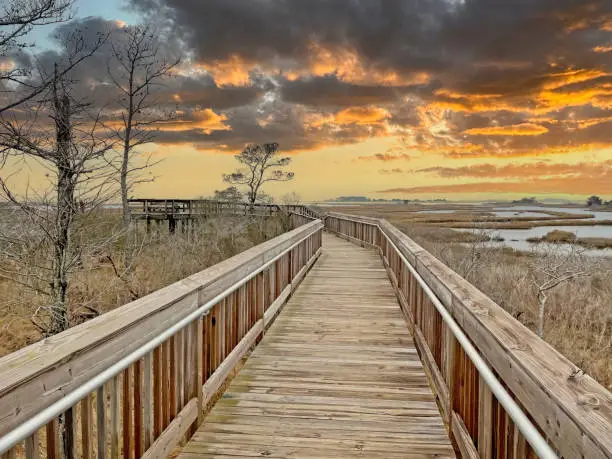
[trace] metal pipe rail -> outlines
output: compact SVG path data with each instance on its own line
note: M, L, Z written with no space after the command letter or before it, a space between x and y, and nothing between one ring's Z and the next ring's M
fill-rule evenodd
M149 394L152 388L147 376L153 376L153 385L160 369L151 367L151 354L164 346L170 339L183 334L197 322L196 335L185 341L187 345L196 343L196 349L185 349L188 355L186 364L195 353L195 387L190 387L186 398L197 399L197 403L185 403L182 409L161 406L161 401L152 400L153 413L147 412L146 395L141 393L143 387L135 387L134 392L146 396L134 403L140 406L134 408L139 414L124 412L123 426L127 423L128 437L124 437L124 449L129 441L130 421L132 414L139 425L134 424L136 441L137 458L143 450L148 457L157 457L161 447L166 452L170 443L175 443L180 437L175 433L166 434L174 422L175 429L184 430L192 424L182 422L181 415L186 410L186 417L200 419L202 408L221 383L233 365L227 365L228 361L235 364L241 355L254 343L272 317L301 279L318 254L321 244L322 222L315 221L305 225L306 229L296 233L301 236L264 263L249 271L214 296L160 333L46 407L0 437L0 454L10 451L16 445L25 440L27 448L38 448L36 432L68 411L72 420L74 407L94 391L98 391L97 397L105 398L104 385L116 378L131 367L145 359L144 383ZM227 355L219 354L219 349L208 355L204 346L227 345L227 338L218 342L204 342L204 318L215 311L217 319L211 321L213 328L219 320L226 320L227 306L229 302L235 311L242 306L239 293L256 293L246 301L247 315L241 315L234 325L241 329L241 338ZM98 402L98 422L102 421L105 426L98 426L98 448L106 448L106 408ZM163 423L158 419L163 411L176 411L174 419ZM118 437L114 436L110 446L115 458L119 453ZM111 412L114 434L118 429L119 421L117 411ZM92 445L83 436L83 456L88 455ZM142 381L136 382L142 376L140 366L134 375L136 385L141 385ZM209 383L217 370L223 377L217 377L213 388ZM89 422L86 418L89 414L81 412L81 424ZM169 394L161 391L161 399L165 402ZM205 360L211 367L207 373L203 367ZM273 291L266 292L265 285L266 280ZM266 279L263 273L275 268ZM190 368L186 365L179 370L189 372ZM130 402L124 393L123 405ZM65 455L71 457L76 456L75 450ZM210 330L215 337L221 330ZM144 432L145 439L142 446L140 436ZM143 410L146 419L139 418ZM265 297L270 292L268 305ZM69 440L75 443L76 436ZM229 331L227 327L220 332ZM104 440L100 444L100 435ZM52 442L52 447L58 447Z
M557 455L549 445L545 439L497 378L460 327L423 279L401 253L395 244L384 233L382 233L391 244L436 308L449 328L476 368L481 377L488 386L530 444L539 458L544 459L558 459Z
M498 376L502 368L509 365L489 353L491 349L476 346L476 336L469 336L453 316L459 313L465 326L467 313L462 311L462 301L439 279L432 285L433 279L450 271L385 220L331 213L326 220L326 228L356 242L378 248L385 263L411 326L420 355L429 373L452 437L464 457L529 457L534 453L541 458L556 458L558 452L564 457L610 457L611 449L598 448L583 439L591 436L600 441L602 436L587 430L594 425L584 424L581 432L590 434L571 439L551 435L547 438L542 434L559 412L537 412L546 409L545 405L533 407L533 400L537 400L537 395L532 393L522 401L513 390L531 388L526 380L520 380L515 372L508 380ZM451 287L465 289L460 294L465 295L477 290L453 272L446 283ZM501 426L494 418L493 411L499 419L500 410L507 415L520 434L513 433L508 422ZM612 419L607 412L594 426L612 426ZM610 400L608 392L600 386L591 395L597 394L601 400ZM529 340L534 340L531 332L517 322L518 327ZM519 446L522 438L531 445L531 449ZM557 420L556 429L568 428ZM483 296L479 291L479 296L472 301L476 304ZM576 453L576 450L588 451L592 454ZM491 308L501 309L489 300ZM479 337L485 337L484 331L480 330ZM544 425L535 423L544 418ZM512 438L507 438L508 432L512 433ZM420 273L427 274L427 281ZM451 332L452 340L445 332ZM530 409L528 414L522 406ZM471 365L465 365L468 358ZM413 261L409 261L405 251ZM513 363L509 368L515 370Z

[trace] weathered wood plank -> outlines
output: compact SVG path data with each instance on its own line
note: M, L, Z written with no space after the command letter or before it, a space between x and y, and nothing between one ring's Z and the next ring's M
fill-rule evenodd
M319 220L310 223L250 249L207 269L160 290L61 333L0 358L0 412L4 414L0 419L0 435L4 434L90 379L102 370L135 350L199 306L199 301L212 298L286 249L305 236L321 229L322 224Z
M381 263L376 252L357 248L333 236L325 236L325 246L308 276L298 272L280 295L290 297L279 313L281 302L275 303L265 311L263 320L257 322L205 383L202 392L207 400L216 392L231 370L256 340L266 320L276 315L266 334L180 455L182 459L242 456L303 457L445 457L455 456L426 376L389 280L381 272ZM288 278L290 265L276 264L277 273L270 276L281 286ZM373 283L363 277L346 276L347 271L361 272L365 268L374 270ZM297 252L292 255L292 264L300 260ZM301 285L292 293L291 288L301 279Z
M110 384L110 443L111 441L110 450L110 457L113 459L118 459L120 450L120 420L119 401L120 399L119 384L118 380L119 376L112 378Z
M106 389L104 383L96 390L96 416L97 438L97 455L98 459L105 459L107 450L106 445L106 432L107 434L106 423L107 419L106 412Z

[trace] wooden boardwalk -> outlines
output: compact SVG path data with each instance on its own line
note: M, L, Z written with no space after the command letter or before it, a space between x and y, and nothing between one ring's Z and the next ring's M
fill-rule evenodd
M307 458L358 457L399 458L449 458L455 456L421 364L389 280L377 253L326 234L322 255L249 358L245 365L180 454L181 459L238 457Z

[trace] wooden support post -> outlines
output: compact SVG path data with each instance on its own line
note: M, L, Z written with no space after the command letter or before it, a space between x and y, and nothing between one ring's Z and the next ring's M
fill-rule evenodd
M119 401L120 397L119 390L119 376L116 376L111 379L110 388L110 396L111 400L110 407L110 440L111 444L110 447L111 459L119 459L120 444L119 439L119 427L120 423L119 406Z
M197 338L196 342L197 348L196 352L197 378L197 382L194 388L197 392L197 394L198 404L197 425L199 425L203 422L204 412L204 405L202 388L204 377L203 371L204 354L203 356L204 340L204 317L202 316L197 319Z
M131 390L130 380L131 366L125 369L123 376L123 446L123 455L124 459L130 459L131 455L131 406L130 408Z
M98 459L105 459L106 453L106 393L105 386L101 385L97 390L96 395L96 411L97 425L96 423L97 431L97 455Z
M152 402L153 393L152 388L153 387L152 380L153 365L152 364L152 355L150 351L144 357L143 399L144 403L143 423L144 429L144 450L146 451L153 441L153 435L154 429L152 411L153 400Z
M444 326L445 332L445 365L446 381L449 393L447 411L446 409L447 417L445 420L449 425L449 431L452 431L452 415L455 397L455 378L456 352L457 342L449 327Z
M37 430L32 435L27 438L25 442L25 451L26 459L40 459L39 446L39 435Z

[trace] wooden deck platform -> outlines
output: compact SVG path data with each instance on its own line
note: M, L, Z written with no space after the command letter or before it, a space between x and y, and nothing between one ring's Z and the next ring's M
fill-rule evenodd
M322 255L249 358L245 365L180 454L181 459L238 457L305 458L358 457L401 458L449 458L455 456L421 364L391 285L378 255L372 250L364 249L326 233Z

